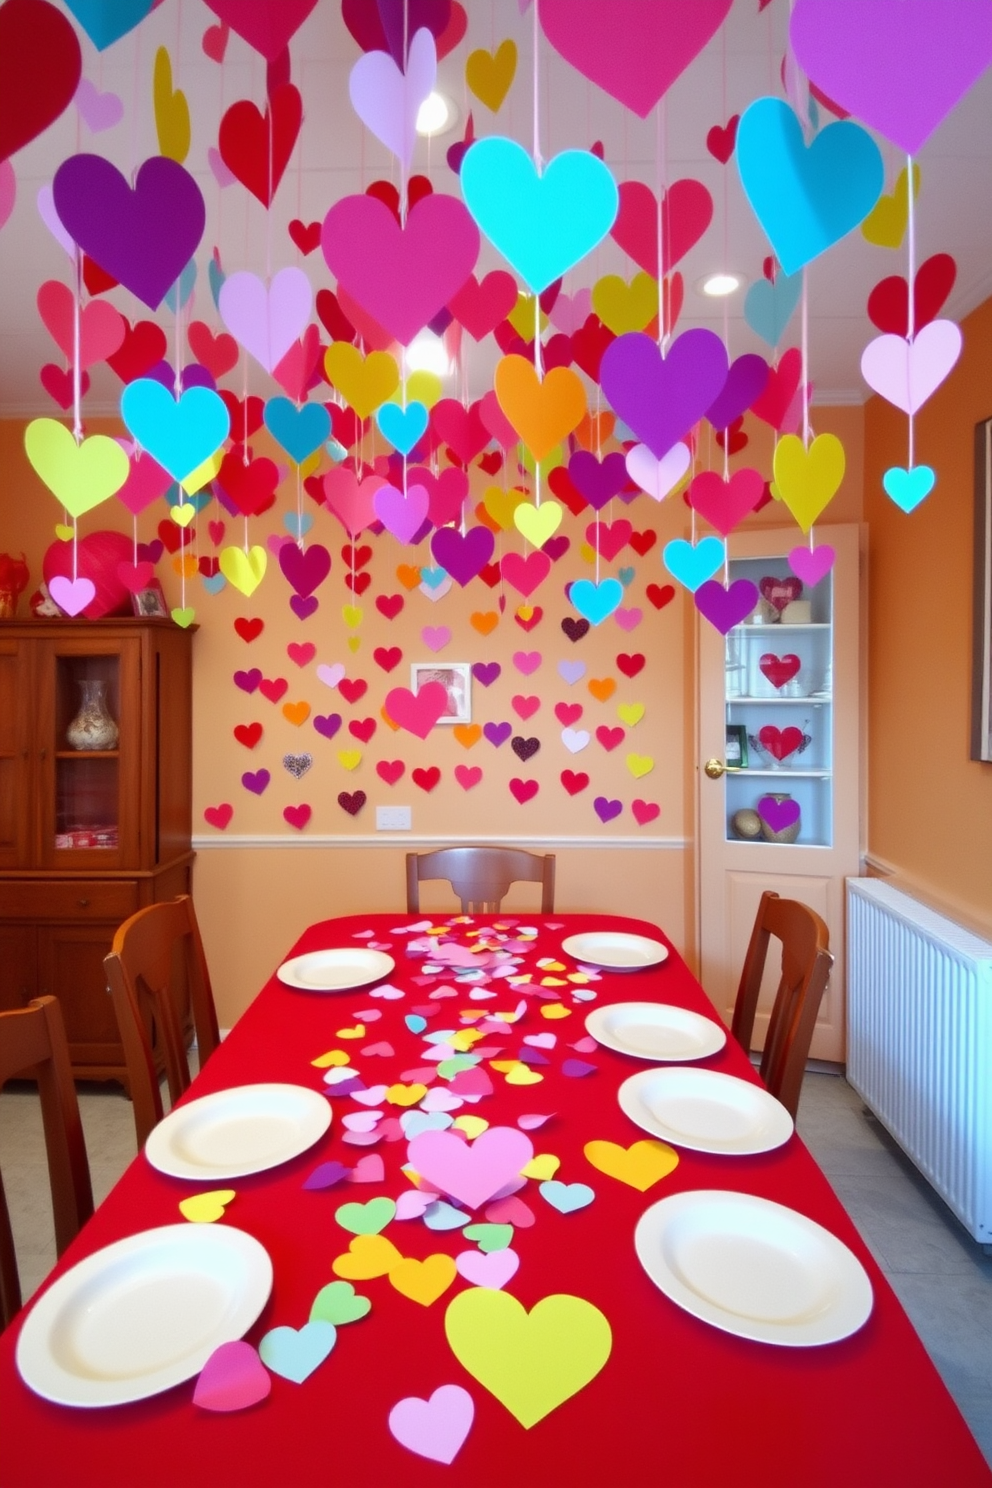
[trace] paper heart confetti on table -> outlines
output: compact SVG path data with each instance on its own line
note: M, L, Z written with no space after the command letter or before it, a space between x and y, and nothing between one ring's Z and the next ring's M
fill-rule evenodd
M425 1132L410 1142L408 1151L409 1161L416 1171L432 1185L474 1209L490 1199L515 1177L533 1156L533 1145L525 1134L513 1128L491 1127L470 1146L448 1132Z
M198 1376L193 1395L193 1403L203 1409L219 1412L230 1412L249 1408L267 1398L271 1390L271 1377L263 1365L255 1348L242 1339L221 1343L208 1357Z
M460 1386L451 1384L438 1387L427 1400L416 1397L406 1397L391 1408L388 1418L389 1430L399 1443L419 1456L448 1465L452 1463L469 1434L474 1420L474 1403L468 1392Z
M370 1313L372 1306L370 1299L356 1293L350 1282L340 1280L324 1285L317 1294L311 1306L309 1321L323 1321L338 1326L362 1319Z
M193 1195L180 1201L179 1208L184 1218L193 1223L213 1223L224 1216L227 1205L231 1203L235 1197L235 1191L230 1189L220 1189Z
M269 1330L261 1339L258 1350L261 1361L269 1370L297 1384L303 1383L333 1351L337 1338L336 1327L327 1321L311 1321L298 1330L286 1325Z
M641 1139L626 1148L610 1141L596 1140L586 1143L583 1149L586 1159L598 1170L644 1192L670 1173L679 1163L678 1153L666 1143L653 1139Z

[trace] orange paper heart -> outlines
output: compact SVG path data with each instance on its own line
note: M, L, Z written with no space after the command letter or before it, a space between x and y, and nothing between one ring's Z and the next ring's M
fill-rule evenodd
M389 1271L389 1281L394 1288L405 1296L425 1306L430 1306L450 1287L457 1274L456 1265L452 1257L443 1253L436 1253L421 1261L414 1258L403 1259Z
M651 1138L634 1142L628 1149L609 1141L595 1140L584 1145L584 1153L588 1161L598 1170L643 1192L674 1170L679 1160L678 1153L666 1143Z
M402 1255L392 1243L382 1235L358 1235L350 1243L348 1252L340 1255L332 1262L332 1269L335 1275L352 1281L372 1279L389 1273L403 1261Z
M584 387L578 375L569 368L555 367L540 381L530 360L513 353L502 358L497 366L494 383L498 402L511 425L537 461L543 460L576 427L587 411Z

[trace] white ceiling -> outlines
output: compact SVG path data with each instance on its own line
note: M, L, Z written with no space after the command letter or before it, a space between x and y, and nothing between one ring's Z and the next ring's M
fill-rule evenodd
M125 102L124 120L109 131L92 135L72 105L46 133L16 154L17 205L0 234L0 415L60 414L37 380L42 364L62 359L36 313L36 290L48 277L71 283L70 262L37 215L36 195L66 157L80 150L103 154L127 174L158 150L152 103L152 72L156 50L165 45L172 56L174 86L185 90L192 114L192 145L186 164L201 185L207 207L207 228L197 256L199 275L191 315L221 328L208 288L205 267L215 245L226 272L247 268L264 275L288 264L303 264L317 289L334 285L319 250L302 259L287 234L290 219L320 220L333 202L382 176L396 180L395 161L358 121L348 101L348 74L360 51L342 23L339 0L322 0L291 43L292 75L302 94L305 118L300 138L269 215L238 182L221 189L207 164L223 112L240 97L264 104L266 62L233 34L222 67L203 54L201 36L217 19L201 0L164 0L134 31L100 54L80 31L85 75L100 91L114 90ZM778 81L789 13L788 0L774 0L759 14L757 0L736 0L724 27L668 92L660 120L642 121L576 73L540 37L538 97L542 156L602 140L607 162L618 179L639 178L651 184L693 175L709 186L716 207L710 229L680 265L687 286L680 329L704 323L727 333L732 352L768 350L742 321L742 293L724 307L704 299L695 287L701 277L725 266L757 279L769 247L745 200L734 163L722 167L705 149L707 131L763 94L781 91ZM935 251L951 252L958 262L958 283L943 313L958 320L992 291L992 73L987 73L921 151L922 186L916 213L918 262ZM467 0L468 35L439 66L439 83L464 113L473 109L477 135L501 133L530 146L533 138L533 21L516 0ZM906 271L906 252L870 246L857 231L809 267L809 364L819 402L860 401L867 392L858 372L861 349L874 333L865 311L867 295L878 278ZM494 46L508 36L518 43L517 80L496 116L465 90L463 65L471 49ZM571 292L608 272L630 274L632 265L610 240L569 274L564 288ZM458 183L443 157L455 135L419 145L413 168L431 175L435 189L457 194ZM122 385L106 365L95 368L83 414L114 410ZM469 384L478 396L495 354L467 340ZM130 293L118 287L108 296L132 321L150 314ZM905 160L894 147L881 140L890 191ZM275 385L251 362L249 390L267 396ZM174 345L176 319L162 307L157 316ZM478 272L502 264L493 250L485 248ZM782 346L799 342L798 314ZM226 381L241 391L241 369Z

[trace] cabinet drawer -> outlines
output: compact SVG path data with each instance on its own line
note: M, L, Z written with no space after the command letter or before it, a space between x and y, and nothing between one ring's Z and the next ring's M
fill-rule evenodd
M125 881L38 881L0 882L0 916L7 920L26 919L51 921L62 920L123 921L138 908L137 883Z

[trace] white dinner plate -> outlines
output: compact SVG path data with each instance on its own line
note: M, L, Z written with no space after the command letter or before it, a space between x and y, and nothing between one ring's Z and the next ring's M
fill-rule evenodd
M772 1150L788 1140L794 1129L793 1119L784 1106L759 1085L719 1072L685 1067L643 1070L624 1081L617 1094L621 1109L642 1129L678 1147L727 1155L746 1155Z
M835 1342L857 1331L869 1317L873 1303L872 1285L861 1263L835 1235L798 1212L765 1199L743 1193L697 1190L673 1195L656 1203L640 1218L635 1231L635 1249L642 1266L659 1289L689 1313L725 1331L747 1338L779 1345L806 1347Z
M656 965L664 961L669 953L667 947L660 942L640 935L617 932L586 932L568 937L562 943L562 949L576 960L609 970L632 971Z
M679 1062L704 1058L720 1050L726 1042L726 1031L714 1020L677 1006L650 1002L629 1002L597 1007L585 1019L586 1030L602 1045L622 1053L654 1061Z
M271 1083L232 1087L180 1105L153 1129L145 1144L145 1155L153 1167L169 1176L197 1180L233 1179L272 1168L304 1152L326 1132L333 1120L330 1104L324 1095L300 1085Z
M301 990L336 992L364 986L379 980L392 972L395 966L394 958L383 952L361 947L343 947L311 952L291 959L278 968L277 977L287 985Z
M259 1316L272 1288L273 1270L269 1254L254 1237L228 1225L186 1223L153 1229L125 1238L89 1256L61 1277L44 1293L29 1313L16 1345L16 1363L24 1382L40 1396L56 1403L84 1407L117 1405L155 1395L197 1375L215 1348L240 1338Z

